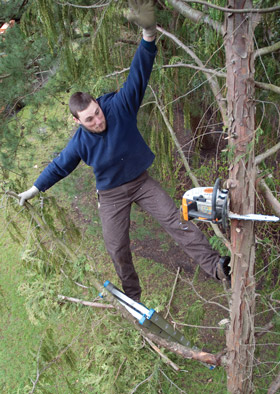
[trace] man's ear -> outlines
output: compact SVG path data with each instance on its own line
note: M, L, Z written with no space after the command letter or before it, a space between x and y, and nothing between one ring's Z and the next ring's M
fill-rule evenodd
M74 116L73 115L73 119L76 123L81 124L80 120Z

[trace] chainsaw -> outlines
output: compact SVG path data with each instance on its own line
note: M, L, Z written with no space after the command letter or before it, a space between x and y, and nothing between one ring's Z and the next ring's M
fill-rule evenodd
M278 222L280 218L276 216L272 216L257 214L247 214L243 215L230 212L229 209L230 202L229 197L229 190L225 189L220 189L220 179L218 178L213 187L200 187L194 188L188 191L183 195L181 213L182 221L188 221L194 219L201 221L223 224L222 225L225 230L228 226L229 219L258 221L267 221Z

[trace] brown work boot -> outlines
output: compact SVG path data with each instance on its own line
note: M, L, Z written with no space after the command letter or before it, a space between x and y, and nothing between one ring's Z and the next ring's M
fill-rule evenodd
M217 271L216 273L217 279L221 280L225 279L228 283L230 286L231 284L231 277L230 270L231 272L230 261L230 257L228 256L222 256L224 257L220 257L220 259L217 265Z

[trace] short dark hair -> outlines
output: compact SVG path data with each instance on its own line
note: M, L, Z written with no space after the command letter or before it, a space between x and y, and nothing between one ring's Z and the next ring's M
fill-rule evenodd
M70 97L69 104L69 108L72 115L79 119L79 117L78 112L82 111L86 109L87 109L91 102L92 101L96 102L96 99L92 97L89 93L80 92L76 92Z

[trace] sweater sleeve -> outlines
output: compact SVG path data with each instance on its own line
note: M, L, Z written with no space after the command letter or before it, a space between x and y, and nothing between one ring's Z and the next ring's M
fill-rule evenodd
M44 192L52 186L57 182L70 174L78 165L81 160L80 156L78 155L73 147L72 140L66 147L42 172L37 179L34 184L39 190Z
M130 71L128 77L120 91L115 95L114 100L115 104L118 108L120 110L126 111L132 114L137 114L145 93L146 88L151 74L154 61L157 51L155 41L147 42L143 38L135 54L130 67Z

